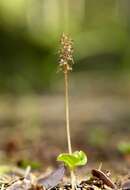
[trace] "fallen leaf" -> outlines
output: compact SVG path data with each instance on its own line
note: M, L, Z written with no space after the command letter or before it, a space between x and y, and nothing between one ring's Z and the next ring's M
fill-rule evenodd
M61 166L53 172L48 176L44 178L39 179L38 182L39 185L43 185L46 189L52 188L59 184L62 179L63 179L65 171L65 168L63 164L62 166Z
M128 180L126 181L122 184L122 190L130 190L130 180Z
M104 184L108 185L107 186L112 188L113 189L117 188L116 187L115 185L108 176L101 171L96 169L93 169L91 172L93 176L98 178L102 180Z

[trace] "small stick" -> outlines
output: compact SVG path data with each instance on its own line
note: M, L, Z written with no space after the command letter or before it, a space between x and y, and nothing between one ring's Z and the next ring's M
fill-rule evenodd
M102 161L99 165L98 170L100 170L101 172L102 166Z
M31 170L31 166L28 165L25 171L24 179L25 177L26 179L29 175Z

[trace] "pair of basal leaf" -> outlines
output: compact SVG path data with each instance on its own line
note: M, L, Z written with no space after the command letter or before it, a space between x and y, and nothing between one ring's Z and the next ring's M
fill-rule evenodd
M75 152L71 154L65 153L60 154L57 158L57 161L61 161L64 162L65 165L69 167L70 170L74 170L77 166L82 166L86 164L87 162L87 158L86 154L82 151L75 151Z

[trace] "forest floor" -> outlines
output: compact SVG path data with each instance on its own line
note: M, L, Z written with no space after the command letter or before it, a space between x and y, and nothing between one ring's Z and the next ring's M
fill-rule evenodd
M45 177L58 168L60 164L56 161L56 157L63 152L67 152L67 148L64 113L64 97L62 92L57 95L56 94L43 96L39 95L19 96L1 96L0 99L0 168L1 181L5 176L6 183L1 182L1 188L10 190L19 189L44 189L37 182L41 176ZM130 188L126 188L122 187L120 178L129 182L130 161L129 156L125 156L120 153L118 149L119 142L129 142L129 138L130 130L129 126L130 122L130 103L129 94L113 92L110 93L96 89L96 92L87 93L89 90L83 91L84 87L75 94L74 89L70 99L70 121L71 131L73 150L82 150L88 155L88 161L87 165L76 172L80 183L86 185L83 189L92 190L102 189L110 189L112 188L105 185L101 175L96 182L91 181L92 184L88 184L90 181L85 182L90 177L98 178L92 175L93 169L98 170L100 164L102 163L102 170L106 176L109 173L114 184L118 181L118 185L117 189L121 189L125 190ZM14 179L12 187L12 176L10 183L10 173L12 175L13 172ZM70 181L70 178L64 177L64 181ZM69 190L71 186L66 186L62 188ZM59 176L63 178L62 173L58 174L58 179L59 181ZM82 190L81 184L77 188ZM94 183L99 183L98 186L93 184ZM27 166L31 166L31 172L29 167ZM31 176L29 180L27 176ZM30 186L26 186L28 182ZM64 176L69 176L68 173ZM57 185L56 189L60 188ZM81 94L80 91L84 93Z

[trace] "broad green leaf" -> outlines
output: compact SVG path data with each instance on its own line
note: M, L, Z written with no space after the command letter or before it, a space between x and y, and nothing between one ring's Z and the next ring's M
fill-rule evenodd
M82 151L75 151L75 152L71 154L65 153L60 154L57 158L57 161L63 161L65 164L66 165L72 170L76 167L78 166L82 166L86 164L87 162L87 158L86 154Z
M76 151L72 154L79 159L78 165L81 166L86 164L87 162L87 158L86 154L82 151Z

